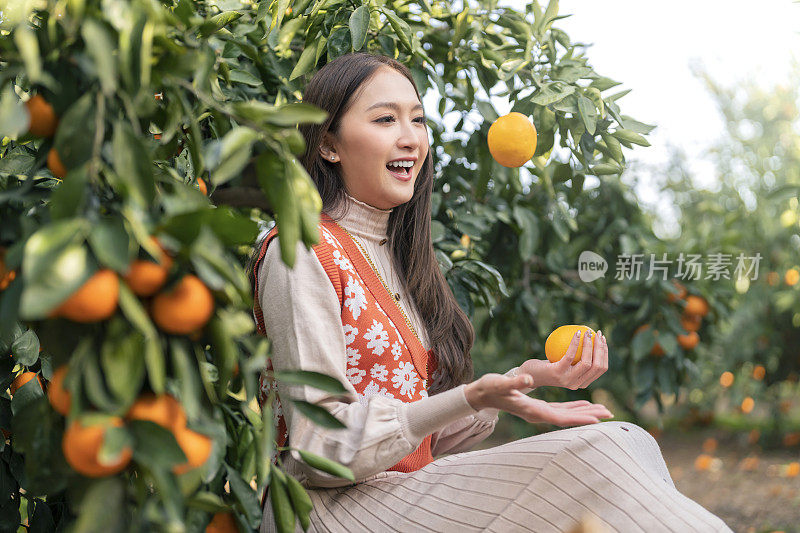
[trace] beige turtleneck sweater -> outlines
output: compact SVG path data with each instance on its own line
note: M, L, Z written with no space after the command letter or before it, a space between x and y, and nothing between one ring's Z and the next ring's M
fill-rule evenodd
M346 399L311 387L278 383L278 391L289 433L288 445L327 457L351 468L357 481L364 481L389 468L418 447L426 436L432 434L432 452L434 456L466 450L489 435L497 422L498 409L489 408L477 411L468 404L464 384L434 396L410 403L378 395L360 399L346 375L346 347L337 294L315 253L298 241L295 267L289 268L281 261L279 244L272 242L268 248L258 273L259 299L271 348L272 363L275 371L300 369L319 372L335 377L347 388ZM386 232L390 210L379 209L358 200L347 194L348 211L338 223L352 234L364 246L392 292L401 293L399 302L420 336L425 349L430 349L429 339L415 305L406 293L391 261ZM296 451L282 456L284 468L307 486L339 486L349 483L304 465ZM313 423L295 409L290 397L322 406L347 425L347 429L332 430ZM506 373L514 376L516 368Z

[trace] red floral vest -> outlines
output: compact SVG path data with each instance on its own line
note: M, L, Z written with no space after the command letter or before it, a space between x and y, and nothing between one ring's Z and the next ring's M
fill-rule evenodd
M370 396L380 395L410 403L427 397L428 370L435 371L435 355L433 350L426 350L407 324L394 298L386 289L354 241L339 225L323 212L321 216L319 243L312 247L338 295L341 311L341 320L346 342L346 371L348 379L357 392L358 401L366 405ZM431 450L431 435L427 435L417 449L388 469L403 472L415 471L433 461ZM267 335L258 298L258 271L268 246L278 231L277 225L269 231L262 245L258 259L254 265L255 283L254 313L259 333ZM278 446L284 446L289 438L280 400L276 392L272 406ZM263 406L276 384L267 374L273 367L270 359L259 379L259 404ZM277 462L277 450L273 455L273 463Z

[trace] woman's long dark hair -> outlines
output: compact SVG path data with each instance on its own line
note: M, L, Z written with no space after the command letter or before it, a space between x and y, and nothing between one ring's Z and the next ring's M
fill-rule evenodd
M473 368L470 351L474 342L474 330L467 316L457 303L437 263L431 238L431 198L433 186L433 150L430 149L416 180L412 200L393 208L388 221L388 240L397 271L407 290L416 303L437 359L437 369L428 385L428 394L434 395L472 380ZM312 104L328 112L329 118L321 124L306 124L298 127L306 142L306 150L300 161L316 185L322 200L322 210L337 221L344 215L348 206L345 195L345 188L336 165L324 159L318 149L326 132L337 133L343 116L358 96L360 87L382 67L393 68L409 80L421 102L417 86L408 68L390 57L362 52L344 54L323 66L307 84L303 97L303 102ZM254 283L253 267L264 239L257 243L248 271L252 287Z

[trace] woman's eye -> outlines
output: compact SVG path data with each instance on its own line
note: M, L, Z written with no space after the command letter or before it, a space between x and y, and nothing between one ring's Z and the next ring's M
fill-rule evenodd
M383 117L377 120L377 122L381 122L385 121L394 120L394 116L386 116L388 117ZM416 122L420 123L425 124L427 121L425 117L416 117L418 118L414 119Z

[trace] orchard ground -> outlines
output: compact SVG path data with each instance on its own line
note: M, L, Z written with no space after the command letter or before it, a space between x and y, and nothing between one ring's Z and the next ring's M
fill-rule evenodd
M643 407L641 425L650 431L658 442L671 475L679 491L720 517L737 533L765 533L769 532L800 533L800 474L794 474L788 466L800 460L800 442L787 446L767 447L763 438L753 444L759 427L765 427L768 420L721 413L710 420L701 418L693 420L684 414L666 412L663 431L656 428L657 412L654 404ZM520 429L510 415L502 415L493 435L474 449L482 449L500 445L520 437L514 433ZM604 403L616 414L615 420L624 420L609 398L600 390L593 393L593 401ZM791 431L799 431L800 427L793 427Z

